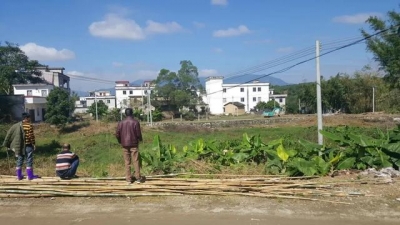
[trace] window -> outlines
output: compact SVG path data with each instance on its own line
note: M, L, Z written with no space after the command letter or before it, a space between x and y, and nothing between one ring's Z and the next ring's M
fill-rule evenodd
M258 102L261 102L261 97L258 97Z
M244 102L244 99L246 98L241 98L241 102Z
M223 98L223 103L226 103L226 98Z
M32 96L32 90L27 90L27 96Z
M256 87L253 87L253 92L256 92Z
M258 92L261 92L261 87L258 87Z
M244 92L244 88L240 88L240 92Z
M223 93L226 93L226 88L223 88Z
M279 98L279 102L282 103L283 101L283 99L281 98Z
M126 95L126 91L123 91L123 95Z
M107 100L108 105L110 102L110 100Z
M256 102L257 98L256 100L256 97L253 97L253 102Z
M41 93L42 98L43 97L47 97L47 90L42 90Z
M131 90L130 89L129 94L133 94L133 91Z

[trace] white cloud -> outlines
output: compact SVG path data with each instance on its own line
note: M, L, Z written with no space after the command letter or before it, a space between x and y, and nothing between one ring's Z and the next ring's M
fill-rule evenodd
M75 58L75 54L72 50L64 49L58 50L52 47L46 47L38 45L35 43L27 43L27 44L20 46L21 50L25 52L25 53L29 58L34 60L53 61L62 61L69 60Z
M112 63L113 67L120 67L124 66L124 64L119 62L114 62Z
M117 39L121 39L140 40L145 39L145 34L143 30L135 21L130 19L126 19L114 14L108 14L104 21L93 22L89 27L90 33L94 36L106 38Z
M83 72L75 71L70 71L66 72L67 75L71 75L82 76L85 74Z
M215 48L211 50L215 53L222 53L223 51L223 49L219 48Z
M149 34L162 34L173 33L178 32L184 29L176 22L171 22L161 23L150 20L147 21L147 26L143 28L134 20L126 18L117 14L107 14L105 19L101 21L93 22L89 27L89 31L93 36L114 39L142 40L146 38Z
M227 5L228 4L228 0L211 0L211 4L214 5Z
M379 17L383 15L380 13L372 12L370 13L362 13L351 15L344 15L335 17L331 20L334 22L339 23L356 24L360 24L365 23L367 19L371 16L375 16Z
M200 22L194 21L193 24L195 27L201 29L199 28L204 28L205 26L205 24Z
M226 37L237 36L250 33L251 32L245 25L241 25L236 28L229 28L225 30L218 30L213 32L213 36L216 37Z
M279 53L289 53L295 50L294 49L293 47L284 47L282 48L278 48L276 51Z
M199 71L199 76L203 77L214 76L218 76L219 74L219 72L217 70L213 69L203 69Z
M164 33L162 34L173 33L178 32L183 30L183 28L177 22L173 22L161 23L150 20L147 21L147 26L145 30L147 34L158 33Z
M271 40L269 39L263 39L259 40L253 40L245 41L244 43L249 45L252 44L266 44L271 42Z

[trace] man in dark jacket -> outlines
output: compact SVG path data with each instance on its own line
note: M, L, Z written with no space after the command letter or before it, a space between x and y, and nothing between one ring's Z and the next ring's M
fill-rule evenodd
M22 168L24 160L26 159L26 169L27 175L29 180L35 179L40 177L38 175L34 175L33 170L33 153L36 149L35 144L35 138L33 126L30 120L30 115L27 113L23 113L22 116L23 119L22 122L15 123L8 131L5 139L3 145L9 149L15 152L15 155L17 159L16 173L18 181L23 179Z
M133 112L132 108L127 108L125 111L126 118L118 124L116 132L116 138L123 148L124 151L125 169L126 180L130 183L133 183L131 172L131 161L133 161L133 166L134 166L136 183L141 183L142 179L140 174L139 153L139 142L142 141L142 135L139 121L133 118Z

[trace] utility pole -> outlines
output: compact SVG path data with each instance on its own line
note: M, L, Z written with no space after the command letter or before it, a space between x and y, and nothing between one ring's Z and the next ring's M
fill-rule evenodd
M375 112L375 86L373 86L373 101L372 99L373 103L372 101L373 105L373 112Z
M153 126L152 120L152 116L151 105L150 98L151 92L150 87L149 85L148 94L148 104L149 114L150 126Z
M97 102L97 98L96 91L94 91L95 99L95 106L96 118L96 122L98 122L98 113Z
M316 70L317 82L316 86L317 96L317 111L318 131L318 144L323 145L323 137L321 133L319 132L323 129L322 118L322 108L321 89L321 84L320 65L320 43L317 39L316 44Z

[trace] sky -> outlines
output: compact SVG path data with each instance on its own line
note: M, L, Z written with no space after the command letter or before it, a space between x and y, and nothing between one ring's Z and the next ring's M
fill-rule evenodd
M134 81L140 79L150 80L156 78L159 70L164 68L173 71L179 70L181 60L190 60L199 69L199 76L220 76L229 77L249 72L248 68L265 65L259 69L250 72L257 74L268 74L314 56L316 39L320 41L322 53L361 37L360 28L369 29L365 21L370 15L385 18L388 10L398 10L398 0L336 0L332 1L310 0L116 0L112 1L100 0L52 0L3 0L0 9L0 41L16 43L30 58L52 67L65 67L65 73L71 75L71 89L81 91L89 91L95 89L113 87L116 80ZM320 58L321 75L328 77L341 72L352 73L368 64L376 66L371 53L367 52L365 44L359 44ZM283 73L273 75L289 83L310 82L316 80L315 61L310 61ZM293 60L277 67L269 68L272 64L267 63L283 57ZM78 80L77 76L100 78L103 82ZM302 54L308 54L305 58L297 59Z

